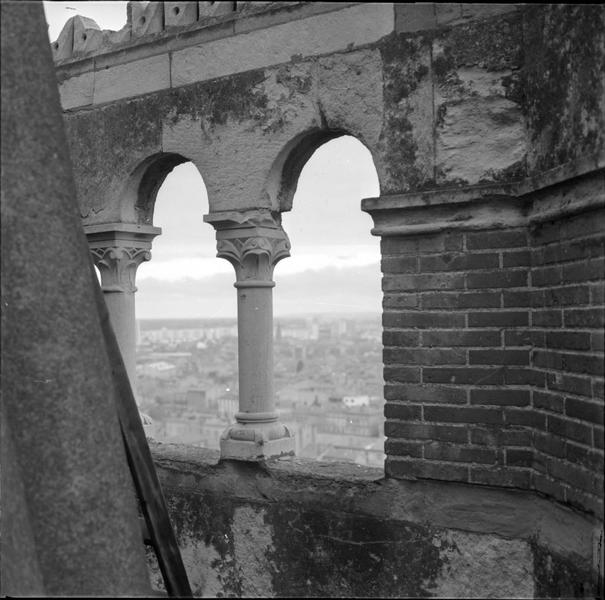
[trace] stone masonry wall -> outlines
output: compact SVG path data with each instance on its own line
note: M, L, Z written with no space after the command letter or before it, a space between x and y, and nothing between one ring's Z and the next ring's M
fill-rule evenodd
M600 516L603 510L603 363L605 210L599 209L523 227L474 231L448 231L426 236L382 238L384 358L387 475L400 478L424 478L533 489ZM575 194L579 196L588 184L602 189L603 179L598 176L590 183L576 184ZM554 194L570 193L570 183Z
M384 480L382 470L344 464L321 464L292 457L255 464L218 460L217 452L185 446L152 444L153 455L194 595L208 597L374 597L525 598L588 597L598 595L598 583L592 551L593 540L598 540L602 530L596 520L549 500L526 492L447 482ZM152 558L150 562L154 587L161 588L161 575Z

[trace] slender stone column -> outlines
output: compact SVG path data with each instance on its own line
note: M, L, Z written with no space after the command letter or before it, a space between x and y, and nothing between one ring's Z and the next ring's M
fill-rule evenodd
M274 400L273 369L273 328L272 289L275 285L272 276L276 263L289 255L290 244L287 235L269 213L255 212L246 214L234 212L211 214L204 218L217 229L217 256L228 260L235 267L238 302L239 409L236 415L236 423L227 429L221 438L221 459L260 460L273 456L293 453L294 443L292 435L286 427L278 421Z
M118 223L84 226L93 259L101 274L101 286L125 366L129 376L132 389L136 394L136 340L135 295L136 289L135 282L138 265L151 258L151 243L154 237L161 233L160 228L150 226Z

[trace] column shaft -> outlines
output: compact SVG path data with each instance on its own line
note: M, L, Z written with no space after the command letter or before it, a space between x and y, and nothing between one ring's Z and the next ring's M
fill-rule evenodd
M217 230L217 244L218 256L229 260L236 270L238 302L239 411L236 415L236 423L227 429L221 439L221 459L258 460L285 454L293 454L294 440L288 429L280 423L275 408L273 374L273 313L272 306L273 270L276 263L283 258L289 256L289 242L286 234L270 213L255 211L253 214L223 213L207 215L204 220L213 224Z
M240 411L236 417L241 422L264 420L260 415L266 415L267 421L277 421L277 416L274 412L273 353L273 338L272 291L271 287L247 287L238 288L238 338Z

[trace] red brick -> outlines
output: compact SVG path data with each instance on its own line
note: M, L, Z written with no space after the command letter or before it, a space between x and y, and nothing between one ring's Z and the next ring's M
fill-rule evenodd
M383 257L381 261L381 271L384 273L416 273L418 270L418 261L416 256L399 256L397 257Z
M511 389L472 389L470 392L470 401L473 406L478 404L485 405L512 406L525 406L529 405L530 399L530 394L529 390Z
M419 340L420 336L418 331L398 331L386 330L388 331L383 331L382 338L384 346L415 347L419 345Z
M603 332L592 332L591 335L591 350L596 351L603 352L605 349L605 337Z
M479 249L502 248L523 247L527 246L527 235L525 231L521 230L514 231L495 231L475 233L466 233L466 247L470 250Z
M440 383L463 384L488 385L496 385L504 383L503 368L498 368L440 367L423 367L422 372L423 383Z
M537 431L534 436L534 445L535 449L545 454L561 458L565 458L565 447L566 443L564 439L550 434L545 434Z
M470 432L470 443L493 446L522 446L527 447L532 445L533 433L530 429L524 428L502 428L499 424L488 428L473 428Z
M529 350L502 350L482 349L480 350L469 350L469 364L496 365L529 365Z
M480 484L493 485L501 487L509 487L525 489L530 489L530 470L526 469L506 467L471 467L471 482Z
M395 309L415 309L419 308L418 294L414 292L415 293L407 293L385 294L383 295L382 306L385 310L390 308Z
M437 365L466 364L466 350L458 348L452 349L437 349L415 348L411 349L403 348L387 348L383 350L383 359L385 364L398 364Z
M590 298L590 303L594 305L601 305L605 304L605 285L603 282L599 282L599 283L595 285L591 285L589 288Z
M464 275L452 273L434 274L402 275L384 275L382 279L382 288L384 292L395 291L406 291L447 290L464 289Z
M407 401L415 403L448 404L466 404L467 394L465 389L453 386L426 385L408 384L393 384L384 386L385 398L387 400Z
M504 383L508 385L532 385L541 388L546 388L546 376L544 372L535 370L535 369L515 367L505 367L504 376Z
M499 255L494 253L466 254L447 254L424 256L420 257L420 272L457 271L464 271L480 269L499 269Z
M528 274L526 270L522 269L518 270L507 270L509 271L496 270L488 272L471 272L466 275L467 288L472 289L495 288L526 287L528 283Z
M503 305L505 308L516 307L532 307L532 296L531 292L526 290L522 291L512 291L504 290L503 293Z
M578 263L567 264L562 267L562 278L565 283L572 283L581 281L585 281L603 279L605 271L605 259L601 257L583 261Z
M387 476L408 478L409 476L421 479L433 479L449 481L457 481L468 482L468 467L465 465L454 465L450 463L440 463L432 461L427 461L423 459L400 459L393 457L387 457L385 465L385 471Z
M429 440L438 440L457 443L464 443L468 440L468 435L466 426L451 426L435 425L431 423L409 423L398 421L387 421L385 424L385 435L395 438Z
M540 287L553 286L560 286L563 282L562 269L560 265L540 268L535 268L531 270L531 282L532 286Z
M566 309L564 312L564 317L565 327L576 328L591 328L595 329L602 328L605 324L605 309L601 308L596 308L592 309Z
M605 466L604 461L603 452L601 451L581 446L568 442L565 449L565 458L570 461L596 473L602 473Z
M538 331L530 329L512 329L504 331L505 346L509 347L522 346L537 346L539 347L544 346L545 335L543 331Z
M504 413L505 423L511 425L520 425L534 428L535 429L545 429L546 425L546 416L528 408L506 408Z
M422 443L416 443L394 439L387 439L385 442L385 454L401 456L407 456L421 458L423 447Z
M523 250L519 251L511 251L503 252L503 267L528 266L531 264L531 254L529 250Z
M537 390L533 390L533 400L532 405L536 408L562 414L564 411L564 399L561 395L549 393L541 392Z
M421 297L421 305L423 309L445 308L454 309L477 308L500 308L500 292L448 292L446 293L424 293Z
M546 369L568 371L580 374L583 373L594 375L602 376L604 372L603 357L584 354L577 354L551 351L535 350L532 353L533 364L538 367Z
M463 407L455 406L451 407L447 406L425 406L424 411L424 421L458 423L502 423L502 410L495 408Z
M391 381L407 383L420 383L420 368L416 367L401 367L385 366L383 372L385 381Z
M430 442L425 445L424 450L424 457L428 459L458 462L473 462L487 464L495 464L497 459L497 454L496 450L492 448L476 447L466 445L464 446L449 444L438 442Z
M384 406L384 415L386 419L397 419L407 421L417 421L422 419L422 407L405 403L386 402Z
M587 425L555 416L548 415L547 420L547 431L568 439L583 443L590 446L592 442L592 429Z
M552 390L575 393L577 395L591 396L591 379L588 377L581 377L559 373L546 373L547 383L547 387Z
M468 323L469 327L516 327L529 325L529 313L526 311L490 311L488 312L470 312L468 316Z
M434 347L465 346L469 347L486 346L501 346L501 338L499 330L482 330L470 331L466 330L462 331L422 331L422 346Z
M444 312L418 312L403 311L399 312L387 312L383 313L382 321L385 328L389 327L410 329L419 328L463 328L465 325L465 318L464 314Z
M576 286L572 287L568 286L543 290L542 305L546 307L553 306L565 306L570 305L577 306L589 303L589 290L587 286Z
M591 347L590 333L585 332L565 331L552 331L546 333L546 344L548 348L566 349L575 350L589 350Z
M567 397L565 400L565 414L570 417L575 418L599 425L604 425L604 408L602 402L598 403Z
M602 478L597 477L596 475L582 468L577 465L559 460L551 460L549 463L549 469L548 474L552 477L569 483L571 487L579 488L581 490L594 494L602 492Z
M506 464L510 466L523 467L532 467L533 461L533 451L525 449L506 449Z
M416 255L418 251L417 238L415 237L383 237L381 240L381 252L383 256L388 255L409 254Z
M563 320L563 310L535 310L531 312L532 327L561 327Z
M429 236L419 237L418 244L418 252L421 254L426 254L453 251L461 251L463 247L463 234L455 232L448 232Z

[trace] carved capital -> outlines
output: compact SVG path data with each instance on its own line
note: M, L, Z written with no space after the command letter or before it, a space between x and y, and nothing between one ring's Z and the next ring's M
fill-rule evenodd
M148 249L132 247L131 248L115 246L114 247L98 248L92 248L91 253L95 264L101 273L102 285L103 292L111 292L134 293L137 289L135 285L136 273L138 267L142 262L150 260L152 254Z
M249 233L244 231L239 238L217 240L217 256L227 260L235 267L237 282L257 282L272 283L273 270L278 261L290 255L289 251L290 247L289 241L284 231L282 237L265 237L252 235L248 237Z
M154 238L161 233L161 229L152 226L118 223L109 223L97 225L85 225L84 228L94 262L101 274L103 292L113 292L132 293L136 291L135 281L137 268L143 262L151 259L151 243Z
M273 287L272 277L275 265L282 259L290 256L290 243L287 235L276 220L270 215L255 212L249 215L236 213L218 216L212 215L206 216L206 221L212 223L217 230L217 256L228 260L235 268L237 282L235 287Z

